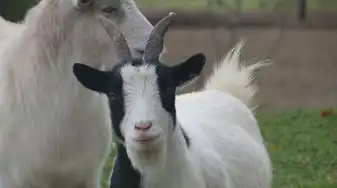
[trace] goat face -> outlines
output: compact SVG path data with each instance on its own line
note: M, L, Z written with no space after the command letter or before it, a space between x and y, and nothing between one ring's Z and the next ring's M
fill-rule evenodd
M131 62L120 64L115 67L110 71L104 72L97 70L82 64L75 64L74 68L74 72L78 80L86 87L95 91L102 92L108 95L112 122L114 131L119 138L125 142L128 155L134 167L142 171L148 171L152 169L156 169L164 164L166 160L165 158L168 145L173 138L172 136L176 126L175 92L177 87L195 77L200 73L204 65L204 57L201 53L193 56L181 64L172 67L168 67L158 62L135 64Z

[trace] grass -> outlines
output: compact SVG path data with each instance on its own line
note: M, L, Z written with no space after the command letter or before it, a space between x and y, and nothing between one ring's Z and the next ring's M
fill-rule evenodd
M274 166L274 188L337 188L337 114L324 118L320 116L320 111L316 110L296 110L298 111L288 112L273 116L268 116L258 115L258 117L263 134L267 142L268 149L269 149Z
M337 113L335 108L335 113L327 117L321 117L319 110L298 110L272 115L258 113L257 117L260 124L262 133L266 141L266 145L271 155L274 169L274 173L273 188L337 188ZM112 167L112 154L106 167L104 177L106 179ZM103 182L105 188L107 183Z
M153 8L170 8L186 10L202 10L211 9L208 7L208 3L211 2L213 9L217 11L225 11L230 10L230 7L233 7L235 0L169 0L171 1L163 0L137 0L136 2L140 7ZM261 11L266 10L265 5L269 6L273 4L276 0L242 0L242 11ZM307 0L309 10L315 10L319 9L328 10L337 10L337 0ZM296 9L297 5L297 0L281 0L278 5L279 9ZM217 4L216 2L222 2L222 5Z

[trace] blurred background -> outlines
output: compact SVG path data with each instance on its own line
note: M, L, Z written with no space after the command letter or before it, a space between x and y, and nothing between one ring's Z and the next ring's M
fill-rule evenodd
M169 0L136 0L137 4L149 20L154 24L161 18L170 11L174 11L178 13L173 29L169 31L166 42L169 50L167 57L171 62L176 62L196 52L202 52L206 53L209 63L203 75L208 75L212 63L218 60L234 46L240 38L246 39L247 44L242 57L247 61L265 58L269 58L274 61L274 65L259 73L258 78L261 88L259 99L261 109L283 109L307 107L337 106L337 0ZM0 12L2 16L11 21L17 21L22 19L27 9L35 4L37 0L1 0ZM196 86L192 85L184 91L189 91ZM198 87L202 86L202 80L198 83Z

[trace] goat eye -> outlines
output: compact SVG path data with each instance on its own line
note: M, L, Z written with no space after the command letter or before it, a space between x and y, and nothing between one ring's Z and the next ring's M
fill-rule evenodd
M110 14L117 11L118 9L112 6L107 6L103 8L102 7L102 11L106 13Z

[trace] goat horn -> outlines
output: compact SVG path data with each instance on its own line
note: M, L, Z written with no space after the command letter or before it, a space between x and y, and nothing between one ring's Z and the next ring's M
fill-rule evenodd
M105 30L114 43L115 43L118 57L123 63L130 62L132 61L132 55L130 49L124 36L117 26L112 22L108 19L102 16L100 16L100 21L103 26L105 29Z
M167 16L160 20L154 27L149 36L145 49L144 54L144 59L143 57L144 62L154 62L158 60L159 56L163 49L163 38L172 22L172 18L177 14L170 12Z

